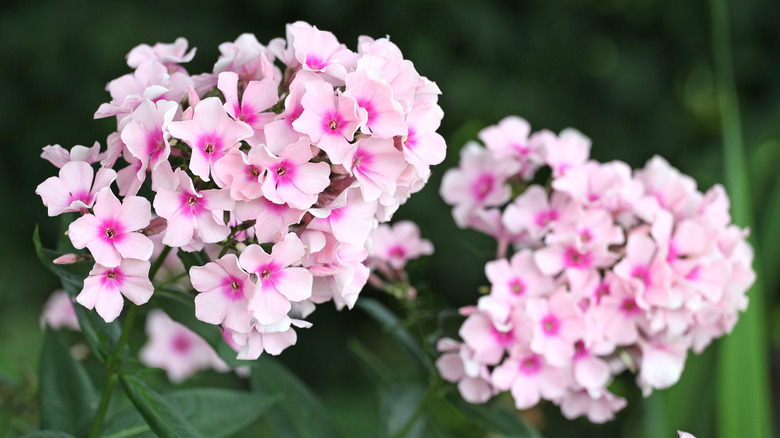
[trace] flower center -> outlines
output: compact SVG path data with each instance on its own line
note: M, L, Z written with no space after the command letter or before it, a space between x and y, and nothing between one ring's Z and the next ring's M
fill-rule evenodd
M107 273L107 278L112 279L114 279L116 277L116 273L115 271L111 271Z
M338 123L336 120L332 120L329 124L329 129L332 130L336 130L338 127Z
M112 239L114 238L116 234L114 230L111 228L106 228L105 233L106 237L110 239Z
M237 281L233 281L231 284L232 289L235 290L239 290L240 286L238 282Z
M266 279L270 277L270 272L268 269L264 269L261 273L261 278Z
M190 196L187 201L187 204L190 206L194 206L197 202L197 198L193 196Z
M552 315L548 315L548 316L544 318L541 322L542 324L542 328L545 334L550 335L555 335L559 332L560 324L556 317Z
M286 171L285 167L281 166L278 166L276 172L278 176L283 176L286 172Z
M257 177L261 174L260 173L259 170L255 167L251 167L251 168L250 172L252 176Z
M208 154L212 154L215 150L215 145L212 143L206 143L206 145L204 147L204 151Z

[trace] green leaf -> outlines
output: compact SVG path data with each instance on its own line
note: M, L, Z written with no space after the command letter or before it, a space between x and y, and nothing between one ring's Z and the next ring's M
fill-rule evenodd
M56 431L45 430L43 431L39 431L27 434L22 436L21 438L75 438L74 436L64 432Z
M63 343L56 332L47 327L45 334L43 348L39 366L41 422L41 427L45 429L53 429L70 432L78 436L84 436L88 433L99 402L99 395L82 364L73 359L68 349Z
M189 389L162 394L162 398L166 401L205 437L214 438L228 437L257 421L276 402L277 398L260 398L253 394L244 391L210 388ZM153 433L138 411L132 407L128 407L109 419L101 434L101 438L147 437L154 438Z
M177 251L177 255L184 265L187 272L189 272L190 268L194 266L202 266L206 264L210 261L209 257L205 253L204 251L194 252L188 252L181 250Z
M113 353L121 333L121 329L118 320L108 324L94 312L87 309L80 305L73 306L83 333L94 354L102 363L106 363L107 357ZM83 287L83 279L87 277L91 266L86 263L79 263L71 265L57 265L51 262L62 253L43 248L40 239L37 225L33 234L33 241L38 258L50 271L59 277L64 288L70 296L75 298L81 291Z
M280 438L330 438L343 436L341 432L325 408L305 384L283 366L273 359L267 356L263 356L255 362L250 379L253 390L257 397L264 399L271 397L281 396L280 401L271 408L265 419L269 428Z
M378 301L370 298L361 298L357 303L357 307L364 311L382 325L383 329L391 334L401 346L405 347L404 351L414 360L418 362L431 373L437 373L433 364L421 346L404 326L397 316Z
M180 411L159 394L154 391L145 383L136 377L128 375L122 375L120 381L126 394L141 414L153 432L162 438L196 438L201 436L191 423L186 420Z
M448 401L461 413L472 422L485 430L493 431L502 435L506 438L541 438L540 434L525 423L521 418L516 411L511 411L495 402L484 404L472 404L465 401L458 394L450 393L447 397Z
M236 352L223 340L222 333L218 326L198 320L195 316L194 300L169 294L153 296L154 303L163 310L175 321L185 326L204 339L230 367L236 367L250 364L247 362L236 359Z
M422 437L425 432L427 418L422 414L423 404L426 398L426 384L418 380L408 380L404 381L387 381L379 389L379 395L380 411L388 436L394 437L404 430L403 436L408 438L417 437Z

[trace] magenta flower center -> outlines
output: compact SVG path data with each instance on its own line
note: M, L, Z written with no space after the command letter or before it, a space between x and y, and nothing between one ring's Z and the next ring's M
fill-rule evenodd
M536 215L535 220L536 224L541 227L545 227L551 222L558 219L558 214L556 210L549 210L540 212Z
M643 266L638 266L633 269L631 275L632 277L642 281L646 287L650 284L649 272L647 268Z
M329 129L332 130L336 130L338 127L338 122L335 120L331 120L328 126Z
M106 274L107 278L112 279L116 278L116 273L113 271L111 271Z
M286 173L286 169L285 167L280 165L280 166L277 167L276 172L278 176L282 176Z
M206 143L204 147L204 151L208 154L212 154L215 150L215 146L213 143L209 142L210 143Z
M583 254L578 251L572 247L566 248L565 257L565 264L567 267L584 268L590 267L593 261L591 253L587 252Z
M231 284L231 288L234 290L238 290L240 288L240 284L236 281L233 281Z
M172 348L174 352L182 354L188 353L192 346L192 343L189 337L185 334L179 332L172 340Z
M553 315L549 315L541 320L542 329L545 335L552 336L556 335L560 329L560 321Z
M494 185L494 178L492 174L483 174L473 183L472 190L473 194L479 201L483 201L493 189Z
M518 278L516 278L511 281L509 285L509 289L511 293L517 296L523 295L525 291L526 287L524 283Z
M197 202L197 198L193 196L190 196L187 200L187 204L190 206L194 206Z
M111 228L107 228L106 227L105 234L108 239L112 239L114 238L116 234L114 230Z
M634 314L639 313L640 310L634 298L626 298L621 305L621 310L627 314L630 315Z
M405 252L404 248L399 245L394 247L390 249L389 254L390 258L402 258L405 256Z
M250 174L255 177L257 177L260 175L260 171L254 166L250 166Z
M524 374L528 375L535 374L541 369L541 362L537 356L531 356L524 359L520 362L520 371Z
M270 277L270 270L268 269L263 269L261 273L261 278L266 279Z

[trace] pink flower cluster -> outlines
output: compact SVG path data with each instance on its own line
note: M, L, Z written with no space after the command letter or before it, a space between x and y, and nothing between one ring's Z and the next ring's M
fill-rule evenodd
M352 307L369 276L367 240L379 222L388 221L397 208L428 181L431 166L444 160L446 144L437 131L443 113L437 102L440 91L435 84L419 74L389 39L359 38L356 53L339 42L334 35L303 22L288 24L286 39L278 38L263 46L251 33L219 46L220 54L212 72L191 76L183 66L195 56L182 37L173 44L140 45L127 54L127 63L134 71L107 84L112 100L99 106L95 118L116 117L117 130L108 136L106 150L76 146L70 152L57 145L45 147L42 156L60 168L59 175L48 179L36 189L52 216L67 212L82 212L82 216L71 224L68 235L76 248L87 248L96 262L77 301L111 322L123 308L123 295L138 305L150 300L154 287L148 278L154 245L148 236L162 232L162 244L187 252L206 250L212 261L190 270L198 319L230 329L244 359L256 358L264 351L275 355L296 341L295 327L309 327L304 319L317 304L333 300L338 307ZM137 194L151 193L148 199Z
M637 383L645 393L675 384L682 372L689 348L698 354L714 339L731 331L748 302L745 293L755 279L752 248L745 242L747 232L730 223L729 200L721 185L701 193L693 179L680 173L660 157L654 157L641 169L633 171L623 162L600 163L589 159L590 140L572 128L557 134L544 130L532 134L528 122L518 117L508 117L478 134L486 147L471 142L462 149L460 166L445 173L440 193L451 206L457 224L487 233L498 241L498 259L484 266L491 290L473 306L461 310L467 317L459 332L463 342L441 340L438 367L444 378L457 383L465 400L482 403L499 391L511 391L518 409L530 408L544 398L558 404L567 418L585 415L593 422L606 422L627 403L606 389L614 376L628 369L637 374ZM536 172L546 165L552 175L543 182L545 172ZM511 258L505 255L513 247Z

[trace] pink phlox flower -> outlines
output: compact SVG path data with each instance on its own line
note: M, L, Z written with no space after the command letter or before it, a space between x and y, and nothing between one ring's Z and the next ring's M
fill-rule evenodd
M585 247L581 245L580 240L570 237L552 245L536 250L534 254L534 260L542 273L553 276L563 271L569 276L571 270L586 270L611 267L618 259L619 255L613 252L605 245Z
M713 234L707 225L706 220L686 219L677 222L669 211L661 210L657 214L651 229L651 236L658 245L661 254L666 256L666 260L674 265L679 259L701 256L711 251L713 244Z
M255 289L255 283L251 281L249 275L239 267L238 258L233 254L228 254L223 257L200 267L191 267L190 276L194 289L200 292L195 298L195 307L196 317L200 320L214 325L224 324L229 329L240 332L248 332L251 328L252 313L248 309L248 303Z
M254 227L256 240L261 243L281 241L287 233L289 226L300 222L306 210L295 209L286 204L276 204L262 197L260 198L246 202L237 202L234 213L237 218L243 221L252 220L256 220L256 224Z
M362 68L347 75L345 79L346 84L344 95L354 97L361 111L366 112L366 123L361 127L361 131L365 134L381 138L388 139L398 136L405 136L409 133L404 117L403 107L394 100L392 86L382 79L380 73L375 70Z
M166 245L176 247L184 247L193 241L196 237L207 243L214 243L223 240L230 234L230 230L224 223L222 219L222 212L233 210L235 203L226 189L195 191L192 180L181 169L176 169L175 174L178 178L178 187L174 190L160 188L155 196L153 204L158 215L165 218L169 224L162 242Z
M661 157L656 156L647 162L644 168L636 171L634 176L645 186L645 195L640 202L641 210L638 212L641 218L648 222L653 222L655 212L659 209L665 209L671 212L677 217L685 217L691 215L700 204L702 195L696 191L696 182L690 177L682 174Z
M297 334L292 326L300 328L308 328L312 325L306 321L289 318L285 316L281 322L270 325L262 325L258 323L247 333L233 333L233 339L237 344L242 345L237 357L239 360L254 360L260 357L263 352L273 355L279 355L285 349L295 344L297 340Z
M313 163L308 161L313 157L309 141L305 138L301 138L297 143L289 145L280 152L278 156L271 154L266 148L259 146L252 149L249 154L250 158L263 165L267 172L262 188L263 195L271 201L279 204L286 203L297 209L305 210L311 207L317 200L319 194L330 185L330 166L324 162Z
M118 158L125 152L126 148L121 139L121 132L116 131L108 135L107 140L107 149L104 153L100 155L102 158L100 162L101 166L111 168L113 168Z
M178 64L190 62L194 58L197 48L193 48L187 53L188 43L187 38L179 37L172 43L157 43L153 46L142 44L135 47L128 53L126 57L128 66L132 68L136 68L146 61L151 60L159 62L166 66L171 73L178 71L187 72Z
M503 220L506 228L513 233L528 232L531 238L540 239L548 232L555 227L558 222L570 217L578 217L582 207L569 196L560 192L554 192L549 196L546 190L538 185L531 185L504 210Z
M49 216L55 216L67 212L86 211L93 206L97 193L110 186L117 176L114 170L102 167L93 176L93 168L85 161L72 161L64 164L59 172L58 177L50 177L36 187L36 193L41 197L43 204L47 207Z
M533 337L530 346L531 350L543 356L552 365L562 367L570 364L575 352L575 342L584 338L586 329L584 315L570 294L564 290L560 290L544 298L531 298L526 303L526 313L534 322Z
M566 244L573 241L578 251L583 252L596 248L607 251L610 246L622 245L625 241L625 237L621 228L613 223L612 215L608 211L601 209L590 209L586 210L579 210L577 214L570 214L560 220L550 234L546 236L544 241L546 245Z
M388 263L394 269L403 269L407 262L420 257L420 256L433 254L434 248L431 242L426 239L421 239L420 230L418 226L412 221L404 220L406 221L400 221L391 226L384 224L379 225L371 236L371 248L370 255L375 258Z
M518 346L511 351L509 356L501 364L494 368L491 377L492 382L495 388L500 391L510 390L515 401L516 409L527 409L535 405L543 398L549 400L556 400L563 396L571 380L566 369L553 366L542 356L533 352L526 347Z
M436 361L436 367L443 379L458 384L459 391L464 399L470 403L480 404L490 399L495 392L490 382L490 376L487 366L472 359L473 351L466 345L448 338L438 340L437 350L443 353Z
M586 316L592 338L602 339L617 346L626 346L635 344L641 335L640 328L648 326L647 315L648 308L641 300L637 300L637 285L623 279L609 272L604 281L608 284L608 293L602 296L597 304L590 308Z
M358 105L354 98L344 95L339 91L334 95L333 85L321 80L319 81L310 81L305 83L305 93L301 99L301 103L304 109L300 116L292 124L293 128L298 132L308 135L315 145L326 152L332 163L337 164L344 164L354 153L357 146L351 143L358 128L366 122L366 113L358 113Z
M553 176L557 178L566 174L569 170L585 164L589 157L591 145L591 140L576 129L570 128L565 128L558 136L546 130L539 132L539 140L543 142L546 153L546 161L553 171Z
M133 112L130 120L121 132L121 138L130 153L135 157L142 161L141 173L148 167L153 170L162 162L167 160L170 154L170 146L169 141L170 135L167 131L167 126L173 119L180 106L174 101L160 100L155 103L149 100L144 100Z
M512 314L507 321L503 322L492 319L490 314L479 310L469 315L459 330L459 335L474 352L474 359L488 365L495 365L499 363L506 352L518 345L526 344L530 340L531 322L520 309Z
M467 226L496 239L500 245L508 245L511 243L518 247L532 247L538 245L538 242L531 238L529 234L523 230L516 233L508 230L504 223L502 215L502 210L498 208L490 208L486 209L479 209L473 212Z
M638 202L643 190L641 183L632 179L630 167L625 163L618 161L614 161L602 164L592 160L580 166L575 167L553 181L552 185L553 189L566 193L573 197L577 202L586 207L595 208L603 208L611 212L616 212L622 209L632 209L634 203Z
M281 77L281 73L277 71L273 65L273 56L263 45L259 43L255 35L248 33L243 33L233 42L227 42L219 45L220 56L214 66L213 70L215 75L228 71L237 73L240 79L246 82L260 80L271 77ZM210 87L216 86L216 81L208 86Z
M645 397L649 396L653 389L664 389L676 384L682 373L690 344L690 337L683 336L672 339L663 339L639 340L638 345L641 350L641 363L639 373L637 377L637 383L642 390Z
M338 240L359 247L363 247L372 230L374 229L376 221L373 217L377 207L377 202L367 202L362 196L359 188L353 186L345 190L335 199L321 208L313 208L308 211L315 217L309 224L307 228L332 233Z
M93 210L95 214L87 214L77 219L69 225L68 235L77 249L88 248L97 263L107 267L114 267L119 266L122 259L130 259L149 260L153 250L153 243L145 235L136 232L149 225L151 218L151 206L145 198L135 196L125 197L123 203L119 201L109 188L105 188L97 193Z
M76 298L76 301L88 309L96 309L97 313L108 323L114 320L120 314L123 307L123 295L137 305L145 304L152 296L154 287L148 277L150 266L149 260L122 259L118 266L108 267L96 263L86 279L82 290Z
M250 126L243 122L231 119L225 111L220 100L215 97L209 97L199 102L195 108L192 120L172 122L167 126L172 136L181 139L192 148L192 155L190 161L190 168L194 174L208 182L212 165L242 140L252 136L254 132Z
M474 142L470 142L461 151L461 162L458 168L448 170L443 177L440 191L441 195L448 204L454 205L453 214L456 224L462 228L466 227L475 210L485 207L502 205L511 198L511 190L506 180L518 170L518 163L506 160L499 160L491 153Z
M478 135L479 139L484 143L488 150L492 151L496 156L516 160L521 164L520 173L524 179L529 179L544 162L542 144L534 137L529 138L531 126L525 119L515 116L507 116L496 125L492 125L482 130Z
M125 75L110 82L107 87L112 98L111 102L101 104L93 118L103 118L111 116L117 116L120 130L128 120L128 116L146 99L155 102L162 99L175 102L180 102L187 92L187 88L191 83L191 79L186 73L176 72L169 74L167 67L158 61L148 60L140 64L133 73Z
M699 208L698 215L703 218L706 218L713 227L720 229L726 228L731 222L731 217L729 213L730 203L729 198L722 185L716 184L705 193Z
M293 123L300 117L304 110L302 103L302 99L306 92L305 84L310 81L321 81L313 72L299 71L296 75L289 87L289 92L284 101L285 104L284 109L274 120L265 125L264 130L264 134L266 141L266 146L272 153L277 154L286 146L297 142L303 134L299 132L293 127Z
M491 295L502 302L516 304L531 297L537 297L546 295L553 291L555 285L552 278L541 273L535 263L532 252L526 249L515 253L510 260L502 259L488 262L485 267L485 273L491 284Z
M608 354L612 351L604 351L600 352L596 349L587 347L584 341L580 340L575 343L575 351L572 364L573 381L578 385L588 391L593 395L598 394L605 389L611 377L611 370L608 363L600 357L603 353Z
M187 379L199 371L214 368L221 371L229 369L206 341L183 325L174 321L161 310L153 309L148 315L146 321L146 330L148 341L139 352L139 359L147 366L165 370L168 378L174 383L179 383Z
M683 296L681 290L672 286L673 272L666 259L666 255L659 248L657 244L651 237L644 233L637 232L629 235L626 247L625 255L621 261L614 266L613 271L622 278L633 282L639 286L638 303L645 308L649 306L660 306L671 309L679 308L683 303Z
M264 181L265 169L256 156L250 157L244 152L239 149L234 148L229 151L213 165L212 174L215 182L219 187L229 189L231 198L237 201L248 201L262 197L262 185Z
M302 69L315 72L320 72L340 82L343 81L348 72L355 70L358 56L344 45L339 43L336 37L330 32L320 30L302 21L298 21L288 26L288 30L293 39L291 44L294 49L295 57L301 65Z
M595 394L591 391L582 389L578 391L568 391L558 403L564 416L569 419L573 419L585 415L593 423L601 424L614 419L614 414L624 408L627 404L626 399L616 396L605 389Z
M294 233L288 233L282 241L273 245L270 256L258 245L250 245L240 254L239 263L245 270L258 276L258 282L254 295L249 304L249 309L254 312L254 316L260 324L265 325L275 324L285 317L291 308L290 302L297 302L310 298L312 289L312 275L305 268L291 266L299 264L305 254L305 250L299 238Z
M73 146L69 151L65 149L58 144L45 146L41 154L41 158L45 159L60 169L67 163L71 161L82 161L91 164L100 159L100 142L95 142L92 147L87 147L80 145ZM106 166L103 167L112 167Z
M381 195L394 196L397 182L406 165L403 154L394 147L393 140L387 139L364 138L357 141L357 148L354 154L348 162L348 168L359 182L359 186L365 200L372 201L379 199Z
M443 137L436 132L443 116L443 112L439 106L434 104L414 106L406 116L406 122L408 126L408 134L402 138L402 150L406 159L415 169L421 178L427 178L430 172L429 166L439 164L444 160L446 153L446 143Z
M359 294L368 281L370 270L364 263L368 254L367 249L336 241L332 235L326 234L328 238L328 245L319 253L332 251L332 255L327 256L332 260L327 264L319 264L309 270L315 275L313 284L312 301L319 303L327 301L332 299L337 309L341 310L345 307L352 309L357 301Z
M417 87L421 80L420 74L416 71L412 62L404 59L400 49L387 38L374 39L367 36L359 36L358 41L358 52L361 56L358 61L358 70L363 69L373 70L379 72L383 80L390 84L393 90L393 98L402 105L405 113L412 108Z
M40 324L42 328L46 325L54 329L66 328L77 331L81 331L77 316L74 309L72 301L69 294L63 289L56 289L50 296L44 305L42 313L40 317Z
M234 72L227 71L219 74L217 88L222 92L225 99L224 109L232 118L246 123L252 127L255 134L246 140L253 146L265 142L263 131L264 126L275 119L276 114L269 112L265 112L279 101L277 82L271 77L265 78L259 81L250 81L245 87L239 104L238 75Z

